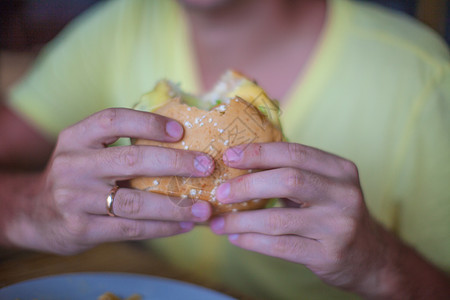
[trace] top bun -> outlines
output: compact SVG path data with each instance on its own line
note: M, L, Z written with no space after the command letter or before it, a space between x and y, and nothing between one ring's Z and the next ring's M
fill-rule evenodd
M279 109L277 103L269 98L260 87L237 72L227 71L222 77L213 90L202 97L197 98L182 92L178 87L169 81L165 80L158 82L153 91L143 96L135 109L153 112L176 120L184 126L184 134L183 139L175 143L168 143L139 139L132 141L138 145L148 145L205 152L215 160L215 170L210 176L201 178L172 176L168 177L142 177L131 180L132 187L139 189L162 194L170 196L172 201L180 205L187 202L191 204L197 200L209 201L213 207L213 215L233 211L263 208L267 203L267 199L256 199L245 202L233 204L222 204L216 200L215 191L221 183L235 177L254 172L256 170L244 170L231 168L225 165L222 158L224 152L227 148L243 144L254 143L275 142L283 140L279 119Z

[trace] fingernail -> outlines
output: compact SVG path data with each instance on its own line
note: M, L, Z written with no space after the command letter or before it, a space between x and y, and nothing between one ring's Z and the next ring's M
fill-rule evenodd
M224 218L222 217L217 217L210 222L210 226L213 232L218 233L219 233L223 230L224 226Z
M239 235L240 234L232 234L228 236L229 241L236 241L238 239Z
M224 200L230 195L230 191L231 187L230 183L222 183L218 188L216 192L217 199L220 201Z
M192 222L181 222L179 223L180 227L184 230L182 231L188 231L192 229L194 227L194 223Z
M209 216L210 212L210 205L202 201L200 201L195 203L194 204L191 209L191 213L196 217L198 218L205 219Z
M214 162L208 156L202 155L201 156L197 156L194 160L194 167L199 171L203 173L209 173L212 168L213 168L214 164Z
M168 121L166 124L166 133L170 136L177 139L181 137L183 133L183 129L181 125L177 122L173 121Z
M242 157L243 150L242 148L238 146L238 147L231 148L226 151L224 157L225 155L224 160L227 162L235 162L240 161Z

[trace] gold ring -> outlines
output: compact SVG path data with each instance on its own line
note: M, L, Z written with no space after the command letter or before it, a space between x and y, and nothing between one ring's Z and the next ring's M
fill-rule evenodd
M116 217L116 216L113 209L113 205L115 196L119 188L119 186L115 185L110 191L106 200L107 213L109 216Z

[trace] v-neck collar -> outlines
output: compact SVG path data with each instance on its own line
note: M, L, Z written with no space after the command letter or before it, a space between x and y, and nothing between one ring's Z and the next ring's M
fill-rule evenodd
M328 0L327 5L326 20L320 37L314 51L304 69L300 71L286 95L285 101L281 104L282 116L281 114L282 123L290 124L294 120L309 112L308 110L314 102L315 96L326 81L330 79L331 71L338 59L342 43L342 32L345 32L348 25L350 11L346 6L351 5L345 0ZM187 71L183 79L183 86L193 93L197 93L201 92L200 75L191 32L188 25L187 17L180 6L177 15L180 17L180 29L178 37L185 46L184 53L182 61L186 64L183 68ZM301 111L293 108L298 106L298 101L302 102Z

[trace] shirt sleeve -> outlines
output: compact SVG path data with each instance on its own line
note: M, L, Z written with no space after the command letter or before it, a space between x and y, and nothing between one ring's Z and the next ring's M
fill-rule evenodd
M402 149L403 163L396 182L396 192L399 200L398 215L398 232L402 239L413 246L429 260L447 271L450 271L450 138L450 64L446 64L427 85L423 93L415 103L411 113L411 124L406 133L406 142Z
M54 40L41 52L33 68L29 73L10 93L8 105L26 120L51 139L55 138L60 130L105 107L107 95L105 87L108 77L110 65L107 63L112 59L111 46L114 39L114 32L117 28L116 20L120 12L120 1L105 1L88 11L72 23Z

